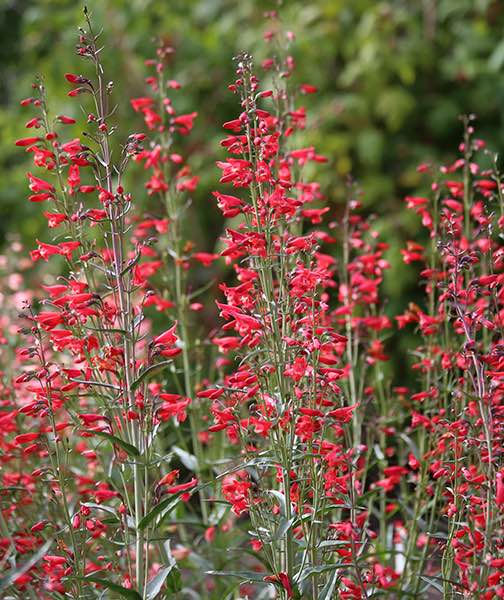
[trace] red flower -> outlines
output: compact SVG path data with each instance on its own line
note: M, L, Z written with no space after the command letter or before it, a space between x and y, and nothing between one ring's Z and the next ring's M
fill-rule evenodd
M352 420L353 413L355 409L356 409L358 405L354 405L333 410L327 413L327 416L339 422L343 423L347 423Z
M21 147L32 146L36 144L43 139L39 137L26 137L28 138L24 138L16 140L15 145Z
M171 494L176 494L182 492L188 491L194 487L198 484L198 480L195 478L193 478L188 482L167 488L166 493Z
M186 135L190 132L193 127L194 121L198 114L196 111L192 113L178 116L173 119L172 122L178 129L182 135Z
M160 487L166 485L171 485L177 478L179 474L179 470L172 470L161 478L158 483L156 487Z
M178 340L177 336L176 336L175 332L177 328L177 322L175 322L172 327L155 337L152 341L152 346L170 346L175 344Z
M49 192L53 193L55 190L54 186L46 181L34 176L30 173L27 173L28 177L30 181L29 187L31 191L35 193L44 192Z
M32 433L27 433L18 435L14 439L15 444L20 445L32 442L39 438L40 434L36 432L30 432Z
M288 576L285 572L281 572L277 574L272 576L267 576L263 578L265 582L277 584L278 585L287 591L287 598L293 598L293 589L290 580Z

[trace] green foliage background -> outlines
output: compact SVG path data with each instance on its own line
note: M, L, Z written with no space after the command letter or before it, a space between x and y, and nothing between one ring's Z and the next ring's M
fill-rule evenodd
M144 94L144 59L152 56L156 37L162 36L176 48L170 75L185 85L173 98L179 112L199 112L195 133L183 141L183 150L202 182L196 196L190 231L200 250L211 250L223 226L210 193L216 187L219 173L213 164L224 155L218 143L222 136L221 123L238 114L236 98L226 90L233 77L233 56L245 49L261 60L269 50L262 40L266 10L279 9L285 28L297 34L293 52L297 62L296 81L317 85L320 93L302 99L310 118L304 141L329 157L329 163L319 166L317 175L336 214L344 195L350 173L362 188L367 208L378 215L377 226L390 246L392 268L384 284L391 312L402 309L416 283L415 270L402 265L398 250L408 238L418 237L418 220L403 208L402 196L417 191L422 182L415 168L421 161L451 160L461 137L460 113L476 113L478 133L497 152L504 142L504 3L498 0L285 0L280 4L270 0L89 0L88 5L97 27L103 27L104 56L109 78L115 81L118 119L126 134L142 127L127 99ZM30 205L26 199L26 176L29 160L12 142L27 133L23 125L30 116L18 100L29 95L31 82L37 73L44 76L54 111L76 116L77 103L65 97L68 89L63 72L83 72L84 65L73 52L78 26L83 24L82 4L75 0L1 0L0 5L0 60L2 72L0 87L0 246L17 236L31 248L37 236L47 237L39 206ZM146 195L133 176L129 184L138 201L145 201Z

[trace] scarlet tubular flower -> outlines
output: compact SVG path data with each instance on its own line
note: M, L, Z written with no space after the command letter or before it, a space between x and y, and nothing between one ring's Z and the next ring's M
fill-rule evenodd
M35 193L44 192L54 192L54 186L44 180L34 176L30 173L28 173L28 176L30 183L29 187L31 191Z
M504 470L502 470L497 473L496 478L496 504L500 507L504 505Z
M65 78L68 82L73 84L78 83L83 83L88 80L84 77L70 73L65 73Z
M191 402L191 398L185 398L178 394L163 393L158 396L163 402L157 411L156 415L161 421L165 421L175 416L177 420L180 424L185 421L187 417L187 410Z
M29 200L32 202L40 202L48 200L52 198L53 198L52 193L48 192L41 192L43 193L33 194L29 196Z
M82 421L83 426L88 427L93 427L97 423L101 421L108 421L108 418L102 415L91 413L83 414L78 414L78 418Z
M26 128L38 128L41 126L40 123L40 119L37 117L34 118L29 120L25 125Z
M176 116L172 121L173 124L178 130L182 135L188 135L192 129L194 124L194 120L197 116L197 111L192 113L183 115Z
M249 509L249 495L252 484L248 481L244 479L245 474L237 474L224 477L222 485L222 491L225 498L232 506L232 510L238 517Z
M171 328L160 334L153 339L152 344L155 346L159 346L172 345L174 344L179 340L175 334L177 327L177 322Z
M193 488L198 485L198 481L196 478L192 478L190 481L182 484L174 485L176 486L171 486L166 489L166 493L171 494L177 494L181 492L185 492Z
M231 218L236 216L241 213L245 206L243 201L238 198L234 196L218 193L220 192L213 192L213 195L217 198L218 202L218 206L222 213L225 218Z
M142 111L144 109L152 107L154 103L154 99L147 97L140 97L142 98L131 99L131 104L133 108L136 112Z
M57 118L58 121L63 124L75 124L76 122L77 121L73 118L65 115L58 115Z
M293 591L291 583L288 576L285 572L281 572L272 576L265 576L264 579L265 582L277 584L281 586L287 593L287 598L293 598Z
M31 533L36 533L43 530L48 525L49 521L45 520L43 520L34 524L30 529Z
M30 432L32 433L27 433L18 435L14 438L14 442L18 445L20 445L32 442L36 440L40 437L40 434L36 432Z
M160 487L166 485L170 485L177 479L179 474L179 470L172 470L160 479L156 487Z
M327 412L327 416L339 422L344 423L348 423L352 418L353 413L358 405L351 405L353 406L344 407Z
M37 136L33 136L31 137L23 138L16 140L15 145L19 147L30 147L35 145L41 141L43 139Z
M197 252L192 254L192 258L196 260L202 264L202 265L207 267L211 265L218 257L218 255L216 254L207 253L203 252Z

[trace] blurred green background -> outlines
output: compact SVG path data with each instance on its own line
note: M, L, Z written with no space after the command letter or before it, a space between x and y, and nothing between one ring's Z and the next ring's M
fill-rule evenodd
M310 115L303 145L312 144L330 159L328 164L318 166L316 174L328 199L336 204L344 199L347 176L351 173L363 190L367 208L378 215L377 225L391 248L392 270L385 283L391 312L402 308L416 282L416 271L403 265L398 250L408 238L418 237L418 219L404 210L402 198L423 185L415 167L421 162L452 159L461 137L460 113L476 113L478 134L497 152L504 142L504 2L497 0L388 0L286 0L281 4L270 0L89 0L88 5L97 28L103 27L104 58L108 77L115 82L119 122L131 130L141 129L141 122L131 109L128 98L144 94L144 59L152 56L156 37L161 36L176 48L169 76L182 81L184 89L173 94L178 112L199 112L194 133L181 141L181 149L202 181L194 200L196 207L191 231L200 250L211 250L223 226L210 193L217 186L219 174L214 162L223 157L221 124L239 113L236 98L226 90L233 77L233 56L246 49L260 60L270 51L261 38L266 28L265 11L278 8L285 28L297 33L293 53L297 61L296 81L316 85L320 93L300 99ZM16 138L26 135L24 124L32 114L19 106L19 99L28 96L34 75L44 75L53 111L76 116L77 104L65 96L69 88L63 76L66 71L83 72L85 66L73 53L78 27L83 24L82 3L75 0L0 0L0 59L2 74L0 85L0 247L15 234L33 248L35 237L48 238L39 208L26 201L26 177L30 158L12 144ZM130 185L137 198L145 198L145 191L131 179Z

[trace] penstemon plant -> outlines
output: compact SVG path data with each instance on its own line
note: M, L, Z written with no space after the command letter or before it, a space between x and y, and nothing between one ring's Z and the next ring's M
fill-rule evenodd
M385 245L362 239L367 224L354 212L359 202L351 201L345 218L343 269L339 292L342 308L330 311L330 289L337 287L334 257L320 252L321 243L337 241L323 231L307 229L304 223L319 224L329 207L310 208L309 204L321 198L318 184L304 180L305 164L326 162L313 148L289 148L294 131L305 128L305 109L295 107L288 84L293 68L292 56L266 61L265 67L274 71L272 90L261 91L250 56L244 54L237 58L237 79L231 89L240 95L243 113L223 126L237 134L225 138L222 144L234 156L217 164L222 170L221 183L231 183L234 188L248 190L248 200L216 192L221 211L245 216L239 228L227 231L223 255L234 261L239 284L234 287L222 286L227 303L218 303L226 334L231 328L239 335L218 337L215 343L239 356L239 368L207 395L213 399L214 431L225 430L230 442L239 446L243 460L240 470L224 478L221 491L237 515L249 511L253 548L260 552L271 573L263 579L274 584L282 598L331 598L342 581L341 597L353 597L366 589L389 589L398 575L377 559L370 570L363 556L369 557L368 511L360 505L366 476L366 446L361 442L362 412L372 390L363 389L364 375L358 367L363 352L365 365L372 365L379 386L380 412L386 411L379 361L386 359L377 332L391 325L389 319L378 314L378 287L387 264L382 255ZM391 479L400 476L404 467L385 467L384 472ZM267 98L274 104L268 111L258 105ZM383 481L378 481L371 494L379 495ZM352 260L350 248L358 248L359 256ZM311 86L303 85L300 90L312 92ZM382 538L387 534L383 517ZM385 501L384 489L381 494L382 509Z
M110 103L112 84L105 81L97 38L88 19L87 29L81 31L77 52L94 67L95 78L68 73L64 76L72 87L69 96L90 99L85 144L79 138L60 143L56 126L75 123L73 119L62 115L51 120L44 86L40 82L34 85L36 96L23 102L40 111L26 126L41 129L44 135L21 139L16 143L33 153L35 165L48 170L48 180L29 173L32 202L51 202L55 210L44 213L57 235L57 243L40 242L31 255L34 261L63 256L66 265L57 283L42 287L48 295L38 312L28 306L21 317L27 322L22 332L31 340L21 355L30 364L15 380L28 396L18 412L31 418L31 431L16 436L14 441L22 456L35 455L48 458L34 476L51 494L42 520L31 528L34 533L50 528L59 553L42 557L51 569L50 582L42 587L77 598L94 597L91 581L118 593L146 597L154 597L163 585L179 590L179 574L167 540L151 542L153 522L169 503L172 509L180 501L188 501L198 482L195 476L182 483L179 468L163 474L171 458L159 441L163 423L172 419L183 422L190 399L152 383L151 378L173 363L176 356L185 351L177 334L176 320L162 333L151 335L144 311L155 294L146 284L146 274L153 266L142 259L149 256L149 243L134 228L132 197L123 188L123 177L132 160L140 158L145 133L130 134L114 161L112 110ZM117 581L94 574L106 570L116 574ZM157 572L149 580L149 572L155 559ZM90 206L93 196L99 201L96 209ZM113 453L104 452L105 445L110 443ZM153 226L164 227L162 219Z
M159 311L173 311L173 317L178 323L182 359L179 377L174 380L180 393L176 398L173 394L166 395L166 399L173 404L166 403L166 417L175 416L182 423L189 415L191 443L194 453L196 474L200 479L205 460L202 451L205 438L201 410L201 403L196 401L195 395L201 375L204 351L194 324L193 314L203 309L203 304L193 301L205 290L193 290L188 274L193 263L207 268L218 258L217 254L195 251L194 241L185 238L187 227L187 214L191 204L190 193L195 191L200 177L192 175L189 165L184 163L184 158L173 150L177 135L189 135L198 113L178 114L167 91L180 89L182 85L178 81L166 78L165 70L167 62L174 50L162 43L158 48L156 59L145 62L154 72L146 80L152 95L132 99L131 104L135 111L142 113L147 129L152 132L150 147L144 149L135 156L134 160L142 163L151 174L145 185L149 196L156 201L156 212L161 209L164 218L148 218L137 225L137 235L145 239L153 230L166 236L152 251L152 259L139 268L139 276L151 292L146 301L147 306L156 306ZM204 523L208 521L207 506L204 495L204 488L199 490L201 515ZM187 453L189 449L184 437L177 428L183 452Z
M305 142L311 125L301 100L318 91L308 83L297 84L292 47L294 35L283 30L275 12L265 38L272 51L258 69L247 51L236 56L236 79L228 88L238 98L240 114L226 123L217 166L222 175L214 199L227 225L216 252L202 252L192 240L192 199L199 180L178 148L180 137L190 134L197 113L178 114L176 97L181 87L170 71L172 48L162 43L148 66L147 93L131 100L131 114L138 113L145 125L121 141L113 101L113 86L104 73L101 42L87 14L76 51L86 63L85 75L66 73L70 96L86 116L82 137L66 139L77 119L53 113L41 79L21 104L34 111L25 126L34 134L16 141L34 160L28 178L32 207L42 204L52 239L38 242L28 261L16 240L1 260L0 373L0 596L7 598L253 599L504 598L504 468L502 464L504 190L497 159L474 134L473 116L466 117L459 158L446 167L419 166L432 180L429 194L406 197L407 208L418 214L425 232L400 251L405 264L418 271L424 295L399 315L391 315L382 286L392 261L390 249L352 181L345 206L328 201L314 177L328 160ZM405 331L417 338L406 375L390 367L390 351ZM217 304L219 328L203 327L199 313L209 314L209 299ZM127 189L132 176L144 182L145 197L134 197ZM218 293L212 291L216 269L222 270Z
M486 151L484 142L474 137L473 116L464 117L464 138L459 149L462 155L453 164L441 167L439 175L432 185L432 197L407 197L407 205L420 215L431 240L430 251L412 242L404 253L405 261L424 263L421 276L426 283L427 302L424 310L414 304L398 319L401 327L414 323L418 325L424 339L415 368L422 373L422 391L410 396L416 405L410 426L417 432L419 474L403 575L418 594L427 568L444 596L473 596L489 599L498 596L502 565L502 469L498 464L502 450L502 381L500 376L502 329L502 238L503 214L501 177L497 169L497 157ZM429 171L429 165L420 165L420 171ZM422 519L429 525L421 531Z

